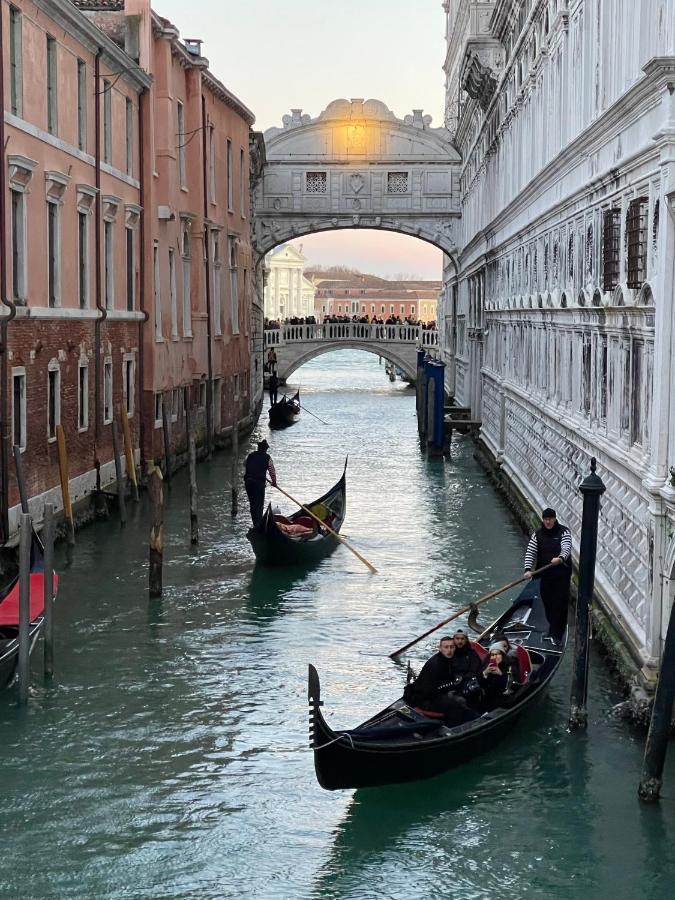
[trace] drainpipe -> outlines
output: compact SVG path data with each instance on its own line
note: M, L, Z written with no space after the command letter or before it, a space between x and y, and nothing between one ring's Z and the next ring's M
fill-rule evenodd
M202 161L204 237L205 271L205 277L206 281L205 288L207 315L207 383L206 399L207 405L206 413L207 449L208 456L212 451L212 378L213 374L212 367L212 330L210 276L210 237L207 225L208 213L207 151L206 116L206 100L202 93Z
M94 377L95 384L94 389L95 398L94 429L95 440L94 447L94 461L96 469L96 489L100 492L100 461L98 457L98 451L100 435L100 411L101 327L107 316L107 312L101 302L101 150L100 121L100 59L103 51L98 48L95 59L95 185L96 189L95 206L95 294L96 306L100 314L95 321L95 339L94 354L95 358Z
M139 347L138 364L137 407L139 411L139 437L141 464L141 471L145 473L145 417L143 405L144 395L144 377L145 365L144 342L144 327L150 318L146 306L145 281L146 270L145 266L146 258L146 222L145 217L146 195L146 179L145 166L146 162L144 113L148 97L148 88L143 88L139 95L138 120L139 148L139 178L140 186L139 197L141 209L139 227L139 307L144 316L143 320L139 322Z
M6 211L6 157L4 115L4 64L0 59L0 97L2 104L0 111L0 301L8 310L8 314L2 318L0 325L0 473L1 484L0 505L0 537L4 545L9 538L9 446L11 438L8 417L8 352L7 347L9 322L16 316L16 306L7 294ZM3 17L0 13L0 50L4 45Z

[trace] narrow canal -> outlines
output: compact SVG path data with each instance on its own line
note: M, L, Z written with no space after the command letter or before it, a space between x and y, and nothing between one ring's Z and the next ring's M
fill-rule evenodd
M58 552L62 581L58 610L56 680L45 686L34 662L34 686L27 711L18 708L13 690L0 697L2 773L0 897L6 898L391 898L482 897L585 898L598 891L616 900L672 898L675 879L675 751L671 748L661 805L641 808L636 798L643 739L608 714L619 697L599 656L593 656L588 734L568 735L569 658L544 704L491 755L435 781L385 789L330 793L318 788L307 746L306 670L312 660L321 673L328 718L337 726L356 724L401 692L406 669L387 654L453 609L519 574L525 540L472 458L471 443L458 443L451 462L428 460L418 453L413 389L388 381L376 358L347 351L319 358L295 374L308 408L330 424L324 426L305 412L293 428L270 435L264 422L256 433L268 436L280 484L307 501L335 482L348 455L348 515L343 532L380 570L374 577L342 547L313 571L256 570L245 534L249 516L244 497L236 520L229 512L229 458L223 453L199 468L201 544L190 550L186 474L176 476L168 496L165 594L161 601L147 601L147 502L122 531L114 520L81 531L71 568ZM431 639L412 654L417 664L434 648ZM496 599L490 611L503 609L505 599Z

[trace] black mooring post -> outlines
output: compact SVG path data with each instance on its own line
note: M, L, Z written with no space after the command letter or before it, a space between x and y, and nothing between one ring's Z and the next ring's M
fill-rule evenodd
M579 572L579 580L576 610L574 659L569 726L572 730L585 728L587 724L587 712L586 707L588 675L590 631L590 609L594 587L600 498L606 489L602 480L596 473L596 460L593 456L591 460L591 473L582 482L579 489L583 496L583 508L580 541Z
M670 733L675 693L675 603L671 608L668 626L663 651L659 677L653 705L643 764L642 775L638 790L639 798L650 803L658 800L662 783L662 775Z

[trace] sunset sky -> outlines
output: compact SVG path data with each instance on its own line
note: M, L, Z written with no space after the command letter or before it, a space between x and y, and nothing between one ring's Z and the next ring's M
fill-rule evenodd
M209 58L211 70L255 113L257 130L281 125L281 117L292 108L299 108L314 117L333 99L354 97L381 99L400 117L419 107L433 116L433 125L442 125L443 96L444 16L440 0L317 0L190 0L153 0L153 10L175 23L184 38L203 38L202 52ZM437 249L414 238L377 231L357 230L303 237L303 253L314 263L340 263L383 275L410 272L426 278L440 278L441 254Z

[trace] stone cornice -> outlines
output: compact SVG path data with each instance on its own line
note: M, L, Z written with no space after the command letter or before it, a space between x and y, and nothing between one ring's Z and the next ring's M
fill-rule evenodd
M202 71L202 83L214 96L234 111L251 127L255 121L254 113L249 109L213 75L209 68L209 60L205 57L190 51L180 39L179 31L172 23L153 12L152 17L153 32L169 41L171 45L171 53L173 58L177 59L183 68L194 68Z
M669 79L675 72L675 57L662 57L651 60L643 69L647 76L637 82L583 132L555 156L517 196L500 213L490 225L491 229L497 227L499 223L529 202L533 195L549 186L553 180L558 181L568 168L576 166L581 158L589 156L627 127L626 113L630 110L632 120L640 117L647 109L656 105L659 99L657 91L664 89L670 83ZM643 154L648 147L643 147L629 158ZM482 135L482 127L474 143L474 150ZM616 169L627 163L623 160L611 168ZM464 195L469 194L469 186Z
M101 50L105 64L122 73L122 77L137 88L148 88L152 83L152 77L138 66L135 60L126 53L69 0L34 0L36 6L50 18L60 25L69 34L76 38L93 53Z

